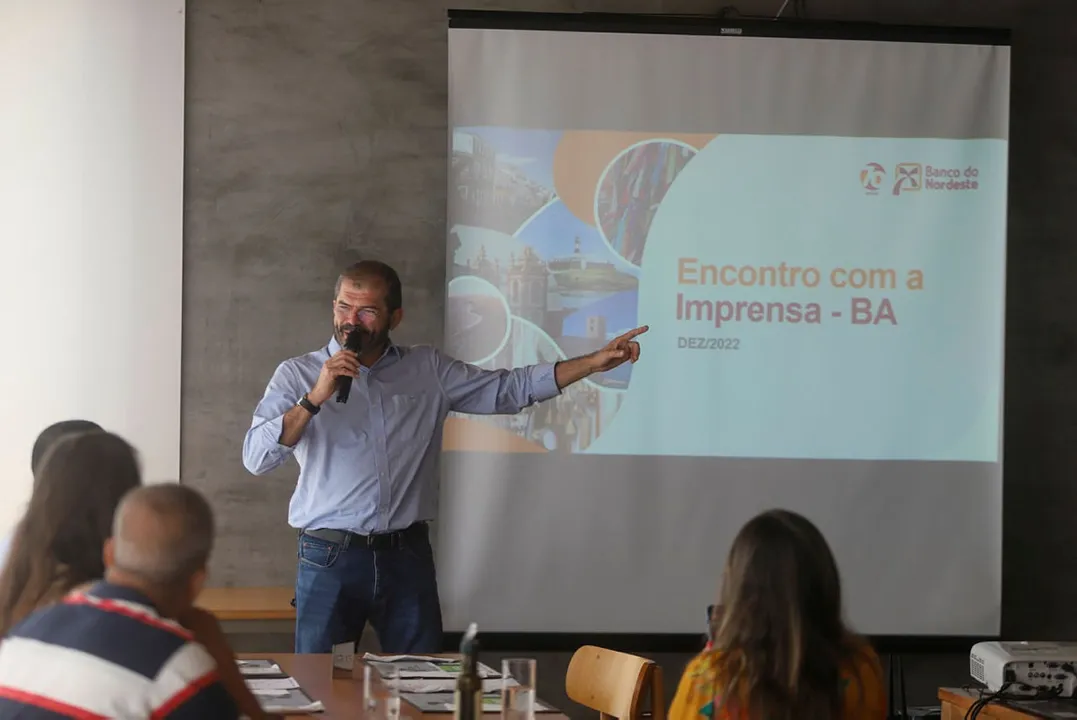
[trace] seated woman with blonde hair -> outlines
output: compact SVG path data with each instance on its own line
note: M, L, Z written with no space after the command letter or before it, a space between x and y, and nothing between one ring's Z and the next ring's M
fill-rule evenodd
M719 601L711 617L709 647L690 662L682 677L668 716L672 720L882 720L886 715L886 699L879 659L868 643L849 630L843 620L840 578L832 552L818 529L803 516L784 510L771 510L749 521L736 536L725 565Z

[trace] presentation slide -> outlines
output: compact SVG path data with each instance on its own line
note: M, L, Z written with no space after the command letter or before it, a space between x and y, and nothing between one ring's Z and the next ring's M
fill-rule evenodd
M445 351L490 370L553 362L590 353L627 331L646 324L640 360L567 387L559 396L510 416L451 415L446 423L436 552L446 629L461 630L474 620L485 632L702 634L705 607L715 602L729 544L746 521L763 510L782 507L808 516L830 543L841 573L846 614L857 632L890 636L969 636L997 634L1001 616L1002 436L1009 82L1009 38L990 31L680 19L460 11L449 15L449 146Z
M483 187L466 179L499 178L510 200L491 213L463 204L451 219L446 349L460 360L507 368L584 355L637 325L647 325L642 363L628 364L569 388L559 399L516 416L470 417L469 439L495 449L604 454L995 462L999 455L1007 143L998 139L955 140L534 130L497 127L462 127L453 131L454 170L467 177L461 186L478 195Z

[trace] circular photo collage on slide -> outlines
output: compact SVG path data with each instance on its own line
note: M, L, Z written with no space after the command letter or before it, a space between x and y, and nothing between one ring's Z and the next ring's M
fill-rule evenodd
M696 153L695 149L688 145L674 140L653 140L639 143L624 150L609 165L601 177L595 197L595 217L596 225L610 248L627 261L637 266L641 265L647 237L653 218L672 183Z
M511 311L502 293L491 283L482 277L465 275L453 278L448 286L446 317L446 335L445 346L448 354L467 363L481 365L495 358L509 340L511 327Z

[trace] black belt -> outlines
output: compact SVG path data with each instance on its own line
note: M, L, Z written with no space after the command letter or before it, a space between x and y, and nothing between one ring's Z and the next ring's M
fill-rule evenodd
M421 537L427 537L427 523L419 522L401 530L365 535L344 530L330 529L303 529L302 534L329 542L341 545L343 550L351 546L365 547L374 550L384 550L402 547L408 539L417 539Z

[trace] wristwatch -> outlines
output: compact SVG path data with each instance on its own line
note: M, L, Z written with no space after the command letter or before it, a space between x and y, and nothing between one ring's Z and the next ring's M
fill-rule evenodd
M320 411L320 406L313 404L308 398L307 394L304 394L297 403L297 405L303 408L312 415L317 415Z

